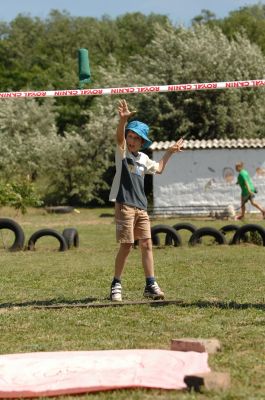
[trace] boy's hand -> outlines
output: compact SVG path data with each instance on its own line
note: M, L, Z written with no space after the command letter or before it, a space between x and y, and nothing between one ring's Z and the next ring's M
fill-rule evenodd
M173 146L169 147L168 151L173 154L174 153L178 152L182 152L183 151L182 148L184 144L184 139L182 138L180 138Z
M135 111L129 111L128 106L126 100L122 100L118 102L120 103L119 104L118 109L119 115L121 119L125 119L126 120L131 117L137 112Z

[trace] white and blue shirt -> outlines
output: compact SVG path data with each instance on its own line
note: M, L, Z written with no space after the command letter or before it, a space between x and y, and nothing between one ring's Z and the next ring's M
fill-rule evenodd
M150 159L145 153L139 152L135 155L128 151L126 143L124 148L117 145L115 157L116 173L112 185L109 200L146 210L147 208L147 201L144 189L144 178L146 174L154 174L158 171L159 163Z

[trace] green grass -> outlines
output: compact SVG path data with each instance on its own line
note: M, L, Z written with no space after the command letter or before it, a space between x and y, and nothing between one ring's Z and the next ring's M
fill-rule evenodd
M209 363L213 370L221 372L226 371L231 374L231 388L224 392L206 392L199 394L182 392L150 390L125 390L78 396L64 397L70 399L146 399L223 399L258 400L264 399L265 385L265 360L264 356L265 326L265 264L264 259L265 247L253 244L242 244L235 246L211 244L202 244L191 248L187 244L189 232L180 231L184 246L154 248L155 265L157 280L165 292L167 300L179 300L178 304L160 306L142 305L131 305L119 307L87 308L69 307L74 303L90 304L109 303L107 299L117 247L111 209L81 210L80 214L48 214L42 210L29 210L28 214L21 216L8 209L1 209L1 217L13 218L22 226L27 240L32 233L39 229L49 227L61 231L67 227L77 227L80 238L80 248L59 253L57 240L38 240L35 251L24 251L12 253L0 248L1 277L0 282L0 354L41 351L149 348L169 349L171 338L191 337L200 338L219 338L223 348L221 352L210 356ZM132 301L142 300L144 280L139 249L131 251L123 279L124 300ZM232 221L188 220L198 227L205 226L221 227ZM34 308L34 305L53 305L64 303L68 306L56 309ZM153 220L151 224L165 223L171 226L183 219ZM255 222L265 227L265 221L248 219L245 223ZM10 240L2 237L9 233L4 230L0 242Z

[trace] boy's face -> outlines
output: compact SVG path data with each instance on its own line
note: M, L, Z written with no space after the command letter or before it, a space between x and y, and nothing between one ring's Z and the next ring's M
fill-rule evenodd
M143 145L144 144L144 140L138 135L134 132L130 130L127 133L126 140L127 146L129 151L134 153L139 151Z

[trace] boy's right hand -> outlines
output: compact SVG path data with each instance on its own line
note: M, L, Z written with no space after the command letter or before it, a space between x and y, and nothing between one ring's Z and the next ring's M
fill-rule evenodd
M126 120L126 121L136 113L136 111L129 111L128 106L126 100L120 100L119 103L118 110L120 118Z

